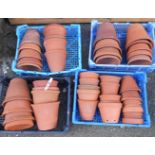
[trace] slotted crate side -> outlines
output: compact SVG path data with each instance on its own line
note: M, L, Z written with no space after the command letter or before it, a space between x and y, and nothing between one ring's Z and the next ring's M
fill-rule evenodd
M82 66L81 61L81 29L79 24L72 24L70 25L66 25L65 27L67 31L66 40L67 38L67 46L66 48L67 52L67 56L66 67L64 71L58 72L50 72L46 59L44 54L45 52L45 50L43 44L44 37L43 32L44 26L30 26L26 25L18 26L16 30L17 40L16 52L15 57L12 64L12 69L16 74L21 75L26 75L41 76L60 75L73 75L75 71L81 69ZM27 30L29 29L32 28L38 30L40 34L41 45L42 49L42 53L41 58L42 56L42 61L43 65L42 72L34 71L25 71L16 67L17 64L19 51L18 50L23 37Z
M100 23L100 22L97 21L96 20L92 21L91 26L90 42L89 49L89 56L88 60L89 68L91 68L95 70L101 70L103 69L107 71L139 71L150 72L154 70L155 70L155 47L153 47L152 54L152 65L127 65L126 55L126 51L125 47L126 39L127 29L130 24L131 23L114 23L114 26L116 30L119 41L120 39L120 44L122 51L122 55L123 59L120 65L116 65L102 64L95 64L95 62L93 60L93 54L94 48L93 44L95 40L96 36L97 29ZM154 33L154 27L153 23L149 22L150 23L145 23L143 24L147 32L152 39L155 40Z
M90 72L95 72L101 75L110 75L123 76L128 75L133 76L136 80L137 83L141 90L141 95L143 102L142 104L144 109L144 114L143 116L144 120L144 124L140 125L134 124L123 124L121 121L121 117L119 123L116 124L112 123L103 123L101 119L101 117L99 113L99 109L97 107L96 115L95 113L94 120L92 121L83 121L80 117L80 115L78 107L78 102L77 97L78 99L77 92L79 81L79 76L80 72L87 71L85 70L81 70L76 73L75 80L74 96L73 111L72 118L72 122L73 124L90 125L107 126L111 126L128 127L134 127L149 128L151 125L150 115L148 109L147 94L146 85L147 81L146 74L142 72L131 73L129 72L112 72L96 71L92 71Z

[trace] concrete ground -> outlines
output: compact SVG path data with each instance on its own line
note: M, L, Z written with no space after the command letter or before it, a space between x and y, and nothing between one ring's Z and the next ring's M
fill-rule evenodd
M148 92L148 98L149 110L151 117L152 124L151 128L141 129L143 128L129 128L109 127L90 126L78 125L71 125L71 128L69 132L63 135L55 135L57 136L78 137L82 136L87 137L87 136L92 137L144 137L154 137L155 135L155 83L155 72L148 74L148 88L147 86ZM12 58L13 58L15 54L16 42L15 26L10 26L7 22L2 19L0 19L0 65L1 63L0 71L0 75L9 76L11 77L13 74L11 70L11 66ZM88 24L84 24L86 25L82 25L82 52L83 64L83 68L87 68L87 62L89 45L90 29L90 25ZM33 134L30 136L50 136L48 135L37 135ZM5 136L1 134L0 132L0 136Z

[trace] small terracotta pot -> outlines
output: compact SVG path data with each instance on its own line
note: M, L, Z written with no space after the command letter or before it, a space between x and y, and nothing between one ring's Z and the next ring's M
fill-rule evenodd
M135 99L130 99L132 100L125 100L124 103L126 105L141 105L143 103L139 100Z
M44 33L45 36L57 35L62 36L66 36L66 32L67 32L64 26L59 24L52 24L45 26L44 31Z
M81 118L82 118L82 120L90 121L94 119L94 117L96 110L98 102L99 101L95 101L83 100L78 100L79 109Z
M118 123L120 118L120 115L122 106L121 102L120 104L118 103L108 103L110 104L103 103L99 103L98 107L99 107L100 112L101 116L103 122L108 123Z
M58 49L61 50L66 50L66 47L67 43L66 39L56 38L52 38L45 40L44 43L45 48L47 52Z
M137 84L135 80L132 76L124 76L122 79L121 87L120 92L122 93L128 91L139 91L140 93L140 89Z
M35 58L31 58L33 57L29 58L23 58L18 61L18 65L20 65L26 63L35 64L39 66L40 67L42 67L42 64L40 60Z
M43 69L41 67L35 64L25 63L21 64L16 66L18 67L16 68L28 71L37 71L39 72Z
M19 55L18 59L27 58L32 58L39 59L41 62L41 55L36 51L32 49L25 49L21 50L21 51Z
M46 90L34 90L31 92L33 96L33 100L34 104L46 103L50 102L54 102L58 101L59 96L60 92L61 91Z
M91 85L98 86L99 82L99 80L95 78L80 78L79 81L80 85Z
M9 111L9 110L4 109L3 114L2 112L2 116L4 116L8 114L13 113L23 112L27 112L32 113L32 109L30 108L31 109L19 108L15 108L17 109L13 109Z
M129 98L141 98L141 97L138 91L125 91L127 92L123 92L122 95L122 99Z
M48 64L49 67L51 72L58 72L66 70L65 69L66 64L66 60L67 56L66 53L62 53L58 52L52 53L54 52L50 53L48 52L49 53L45 53L45 54Z
M108 55L104 56L105 55L102 56L97 58L95 61L96 64L113 64L117 65L121 63L121 61L118 57L110 55L106 56Z
M151 65L152 63L152 61L149 56L143 55L137 55L139 56L135 56L131 58L128 62L128 64L133 65Z
M110 55L115 56L119 58L121 61L122 58L119 51L117 49L113 48L102 48L98 50L97 50L94 56L94 60L95 60L101 56L106 56Z
M47 84L49 80L36 80L34 81L33 82L33 86L36 87L45 87ZM58 81L54 80L52 80L51 84L50 82L50 87L57 87L58 83Z
M143 118L143 113L139 112L140 113L136 112L129 112L127 113L123 113L123 117L126 118L137 118L138 119Z
M144 111L141 105L138 105L133 107L129 106L125 106L123 109L123 113L130 112L141 112L142 113Z
M98 90L92 90L84 89L86 90L82 89L80 89L76 92L78 92L78 96L80 100L89 100L96 101L98 99L100 91Z
M100 78L102 82L111 82L120 83L121 77L119 76L105 75L101 75Z
M91 85L79 85L78 88L81 89L90 89L93 90L91 89L98 90L101 88L99 86Z
M114 95L118 94L118 89L119 91L120 84L116 83L106 82L102 83L104 82L101 82L101 88L102 94L107 95Z
M105 102L111 103L109 102L114 103L119 102L120 104L120 100L121 96L119 95L100 95L100 102L102 102L107 103Z
M38 45L31 43L27 44L24 44L20 45L19 49L19 53L20 52L25 49L32 49L40 53L41 53L41 49Z
M93 72L81 72L79 76L81 78L94 78L98 79L99 77L99 75L97 73Z
M122 121L124 124L143 124L144 122L144 120L143 119L129 118L123 118Z
M17 97L21 97L31 99L28 86L26 80L25 80L21 78L14 78L10 81L9 86L6 93L5 100L9 99L7 98L12 98L12 97L16 98Z
M14 121L6 124L4 125L4 129L10 131L16 131L28 129L34 126L33 120L17 120L19 121Z
M50 87L46 88L48 90L59 91L59 88L57 87ZM41 90L45 90L45 87L47 86L43 87L37 87L33 88L33 91Z
M36 120L38 128L40 129L38 130L50 130L56 128L58 119L58 115L59 107L60 102L52 102L50 103L46 103L42 104L32 105L32 106Z

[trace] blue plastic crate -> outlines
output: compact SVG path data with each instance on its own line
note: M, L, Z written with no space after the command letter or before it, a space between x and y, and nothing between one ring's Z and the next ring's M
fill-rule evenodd
M123 57L122 61L120 65L116 65L102 64L95 64L95 62L93 60L93 53L94 49L93 44L95 40L96 36L97 29L100 23L96 20L95 20L91 22L91 34L90 39L89 54L88 65L89 63L89 68L96 70L103 70L103 69L107 71L139 71L150 72L154 70L155 70L155 47L153 47L152 65L129 65L127 64L126 55L126 48L125 50L126 39L127 29L130 24L131 23L113 23L117 33L117 35L120 41L122 52L122 57ZM155 40L154 31L154 27L153 23L152 23L148 22L150 23L145 23L143 24L150 37L154 40Z
M66 67L64 71L58 72L50 72L46 59L44 54L45 50L43 46L43 42L44 38L43 32L44 26L31 26L25 25L17 26L16 33L17 37L17 41L16 52L15 57L12 64L12 69L16 74L25 76L29 75L38 76L42 76L61 75L65 75L67 76L75 73L76 70L81 69L82 64L81 63L81 29L79 24L72 24L70 25L65 25L65 27L67 31L66 40L67 38L67 49L66 47L67 53L67 58ZM29 28L37 29L40 34L40 37L42 45L42 58L43 68L41 72L35 71L26 71L21 69L17 69L16 65L17 65L19 51L18 50L23 37L25 33Z
M93 121L83 121L80 117L79 109L78 106L78 102L77 97L78 99L77 92L79 81L79 73L82 72L87 71L85 70L80 70L82 71L77 71L75 76L75 80L74 97L73 109L72 118L72 122L73 124L90 125L107 126L112 126L129 127L135 127L148 128L151 126L151 122L149 113L148 109L147 94L146 86L147 80L146 74L142 72L137 72L133 73L129 72L110 72L96 71L92 71L90 72L95 72L101 75L110 75L123 76L128 75L132 76L136 79L137 83L141 90L141 96L143 101L142 105L144 110L143 120L144 118L144 124L140 125L134 124L123 124L121 121L121 117L119 123L116 124L112 123L103 123L101 119L101 118L98 107Z

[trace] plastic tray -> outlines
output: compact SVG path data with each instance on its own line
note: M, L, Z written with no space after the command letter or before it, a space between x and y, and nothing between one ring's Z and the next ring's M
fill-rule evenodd
M14 136L17 135L21 136L32 135L50 135L59 134L63 134L69 130L70 126L70 113L71 101L70 97L71 91L71 81L69 77L65 77L67 78L54 78L57 79L59 82L59 87L61 91L60 96L60 104L59 111L58 124L56 129L47 131L39 131L37 127L36 122L34 127L30 129L22 131L5 131L2 125L4 120L0 115L0 135L5 135L5 134ZM2 102L4 99L6 92L10 79L8 78L0 78L0 114L2 113L3 109L2 105L1 107ZM30 78L26 78L29 85L30 89L32 88L32 81L40 78L36 78L28 77Z
M83 121L80 117L80 113L79 113L77 97L77 92L79 81L79 73L87 70L81 70L76 73L75 80L74 100L73 108L72 119L73 124L91 125L106 126L112 126L129 127L134 127L149 128L151 125L150 115L149 115L147 99L147 92L146 88L147 78L145 73L141 72L132 73L126 72L110 72L96 71L92 71L102 75L106 74L109 75L113 75L122 76L129 75L133 76L136 80L138 84L141 89L141 96L143 101L142 106L143 104L144 114L143 116L144 120L144 124L140 125L134 124L123 124L121 121L121 117L119 123L116 124L112 123L103 123L101 119L101 117L99 113L99 109L97 109L97 111L94 117L94 120L92 121Z
M67 38L67 58L66 67L64 71L60 72L50 72L46 59L44 54L45 50L43 46L43 42L44 38L43 32L44 26L31 26L25 25L17 26L16 33L17 37L17 41L16 52L15 57L12 64L12 69L16 74L21 75L26 75L41 76L46 77L44 76L59 75L63 75L65 74L66 76L74 73L76 70L81 69L81 32L80 25L78 24L72 24L70 25L65 25L65 27L67 31L66 40ZM33 71L25 71L21 69L17 69L16 64L17 66L18 54L19 53L18 51L20 44L25 33L30 27L39 31L41 37L42 49L42 58L43 68L41 72Z
M100 64L95 64L95 62L93 60L93 53L94 49L93 44L95 40L96 36L97 28L99 25L101 23L96 20L95 20L91 22L91 34L90 38L89 55L89 61L88 59L89 68L91 68L95 70L102 70L104 69L106 71L139 71L150 72L154 70L155 70L155 48L153 48L152 65L127 65L126 54L125 44L126 42L126 37L127 29L130 24L131 23L114 23L114 26L116 30L118 38L119 38L121 45L123 59L121 64L120 65L116 65ZM154 27L153 23L145 23L143 24L150 37L154 40L155 40L154 33Z

